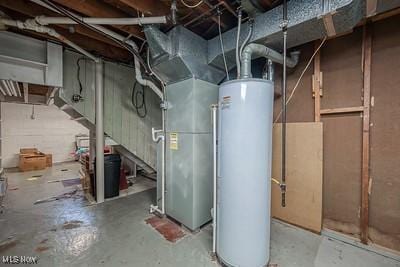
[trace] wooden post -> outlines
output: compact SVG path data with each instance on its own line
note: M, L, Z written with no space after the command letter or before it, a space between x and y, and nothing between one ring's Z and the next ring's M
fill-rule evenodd
M363 124L362 147L362 173L361 182L362 186L361 191L361 219L360 223L361 235L361 240L364 244L368 243L369 210L369 160L370 156L369 155L370 149L369 145L370 131L370 86L371 74L372 38L370 26L368 24L363 26L363 108Z
M320 122L320 98L322 94L321 93L322 80L322 76L320 68L320 51L318 51L314 58L314 73L312 77L312 86L314 101L314 112L315 122ZM317 41L315 43L315 49L319 49L318 48L321 42Z

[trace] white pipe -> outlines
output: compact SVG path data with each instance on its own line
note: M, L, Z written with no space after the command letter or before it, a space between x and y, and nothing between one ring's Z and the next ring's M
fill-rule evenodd
M213 132L213 239L212 252L215 256L216 254L216 247L217 231L216 233L217 225L217 113L218 105L213 105L211 106L212 112L212 120L213 126L212 124Z
M11 90L12 96L18 96L15 88L14 85L13 81L9 80L7 80L8 85Z
M163 93L152 81L145 79L142 78L139 59L135 56L134 55L135 77L137 82L142 85L150 87L157 96L162 100L163 100ZM138 51L138 48L135 42L125 38L125 37L106 28L98 25L90 25L92 26L98 30L113 38L123 42L130 46L136 51Z
M151 205L150 208L150 213L156 212L161 214L162 215L166 214L165 213L165 159L165 148L164 117L164 110L162 111L163 129L159 130L154 130L156 129L152 128L152 137L153 141L159 143L157 142L161 141L161 153L162 157L161 162L161 208L156 205L157 206Z
M3 88L2 79L0 85L0 90L3 95L6 96L7 95L6 90L6 89L4 86Z
M100 59L95 65L95 110L96 146L96 189L97 203L101 203L104 202L104 136L103 113L103 102L104 98L103 89L103 63Z
M58 39L62 42L70 46L79 52L83 54L96 62L99 60L99 59L90 53L80 47L63 36L58 33L53 29L45 26L40 25L34 20L26 20L25 22L12 20L8 19L0 19L0 23L2 23L8 26L15 27L16 27L23 30L30 30L38 32L47 34Z
M1 80L1 82L3 86L4 90L5 89L8 96L12 96L11 90L10 89L6 80Z
M165 102L165 95L152 81L144 79L142 77L139 60L136 55L134 55L135 71L136 76L136 80L139 84L150 87L163 102ZM125 43L130 46L136 51L138 51L138 48L135 42L132 41L119 34L112 31L104 27L99 25L91 24L92 27L96 29L113 38ZM151 211L154 210L162 214L165 214L165 153L165 140L163 139L162 150L162 181L163 179L162 186L163 184L162 191L163 196L162 199L162 206L161 210L157 207L151 206L150 209ZM165 111L166 110L162 109L162 130L164 133L164 139L166 135L165 130ZM30 0L47 8L54 10L54 9L50 7L46 4L39 0ZM75 17L79 17L79 16L71 12ZM61 12L55 11L59 14ZM160 80L162 84L164 83Z
M163 93L152 81L143 79L141 73L140 66L138 58L134 55L135 67L136 79L139 84L150 87L160 98L162 101L163 99ZM135 51L138 51L138 47L137 47L136 43L119 34L112 31L102 26L94 24L91 24L92 27L98 30L111 37L127 44L132 47ZM30 0L33 2L54 11L57 13L61 13L56 10L45 3L39 0ZM84 19L82 17L72 12L70 12L71 14L80 19Z
M19 97L22 97L21 90L18 82L16 80L15 83L17 91Z
M78 18L83 22L90 24L113 25L134 25L157 24L165 24L167 21L165 16L159 16L155 17L148 17L126 18L105 18L83 17ZM38 23L42 25L57 24L78 24L77 22L67 17L54 17L38 16L34 18Z

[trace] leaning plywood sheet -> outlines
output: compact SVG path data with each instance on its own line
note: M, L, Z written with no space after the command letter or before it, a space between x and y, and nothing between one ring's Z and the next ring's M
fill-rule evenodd
M323 131L322 127L322 123L287 123L287 141L286 182L287 186L286 201L286 207L281 207L281 195L279 186L275 183L272 183L272 216L292 224L317 232L321 232L322 216L322 155L323 150L322 135ZM275 124L273 131L273 158L272 177L280 181L281 175L281 124Z

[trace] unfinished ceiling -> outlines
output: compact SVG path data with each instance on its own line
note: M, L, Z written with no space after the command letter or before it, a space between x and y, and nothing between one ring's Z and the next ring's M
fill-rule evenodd
M198 5L199 1L195 0L187 0L183 1L177 1L177 15L178 23L182 25L206 39L210 39L214 37L218 34L218 24L223 32L235 27L237 22L236 11L239 6L238 1L234 0L204 0ZM152 16L162 16L164 15L168 17L168 23L161 27L162 31L167 31L172 28L171 15L171 0L80 0L54 0L53 2L62 6L84 17L102 17L106 18ZM130 61L132 57L130 53L111 40L80 25L58 25L51 26L58 32L90 52L101 55L104 57L120 61ZM35 3L35 1L23 0L2 0L0 3L0 9L5 15L17 20L24 20L42 15L54 17L60 17L61 15ZM141 44L145 38L141 25L112 25L111 29L127 37L133 38ZM280 4L282 0L253 0L251 1L245 1L255 4L260 8L266 11ZM18 32L38 38L43 39L50 39L52 38L44 34L29 32L22 32L17 29L9 29L12 31ZM220 21L218 18L219 11L221 14Z

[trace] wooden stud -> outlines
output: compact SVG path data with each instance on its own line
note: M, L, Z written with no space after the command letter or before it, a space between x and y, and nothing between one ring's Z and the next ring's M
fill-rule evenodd
M329 38L330 37L335 36L336 34L335 26L334 25L332 15L334 14L330 13L326 13L328 14L323 15L323 17L322 17L326 32Z
M364 106L358 106L356 107L351 107L339 108L321 109L320 112L321 115L330 114L350 113L364 112Z
M320 104L321 98L320 100L321 94L321 77L322 77L320 69L320 51L318 51L314 58L314 73L312 77L313 81L312 82L313 89L314 105L314 116L315 122L320 122L320 110L321 102ZM315 43L315 49L318 49L320 42L318 41L316 42Z
M370 93L371 71L372 43L372 35L370 25L368 24L363 26L363 50L364 54L363 59L363 123L362 146L362 157L361 198L361 218L360 222L361 236L361 243L368 244L369 209L369 185L370 175L369 171L370 151Z
M377 4L377 0L367 0L366 3L366 16L368 17L376 15Z

